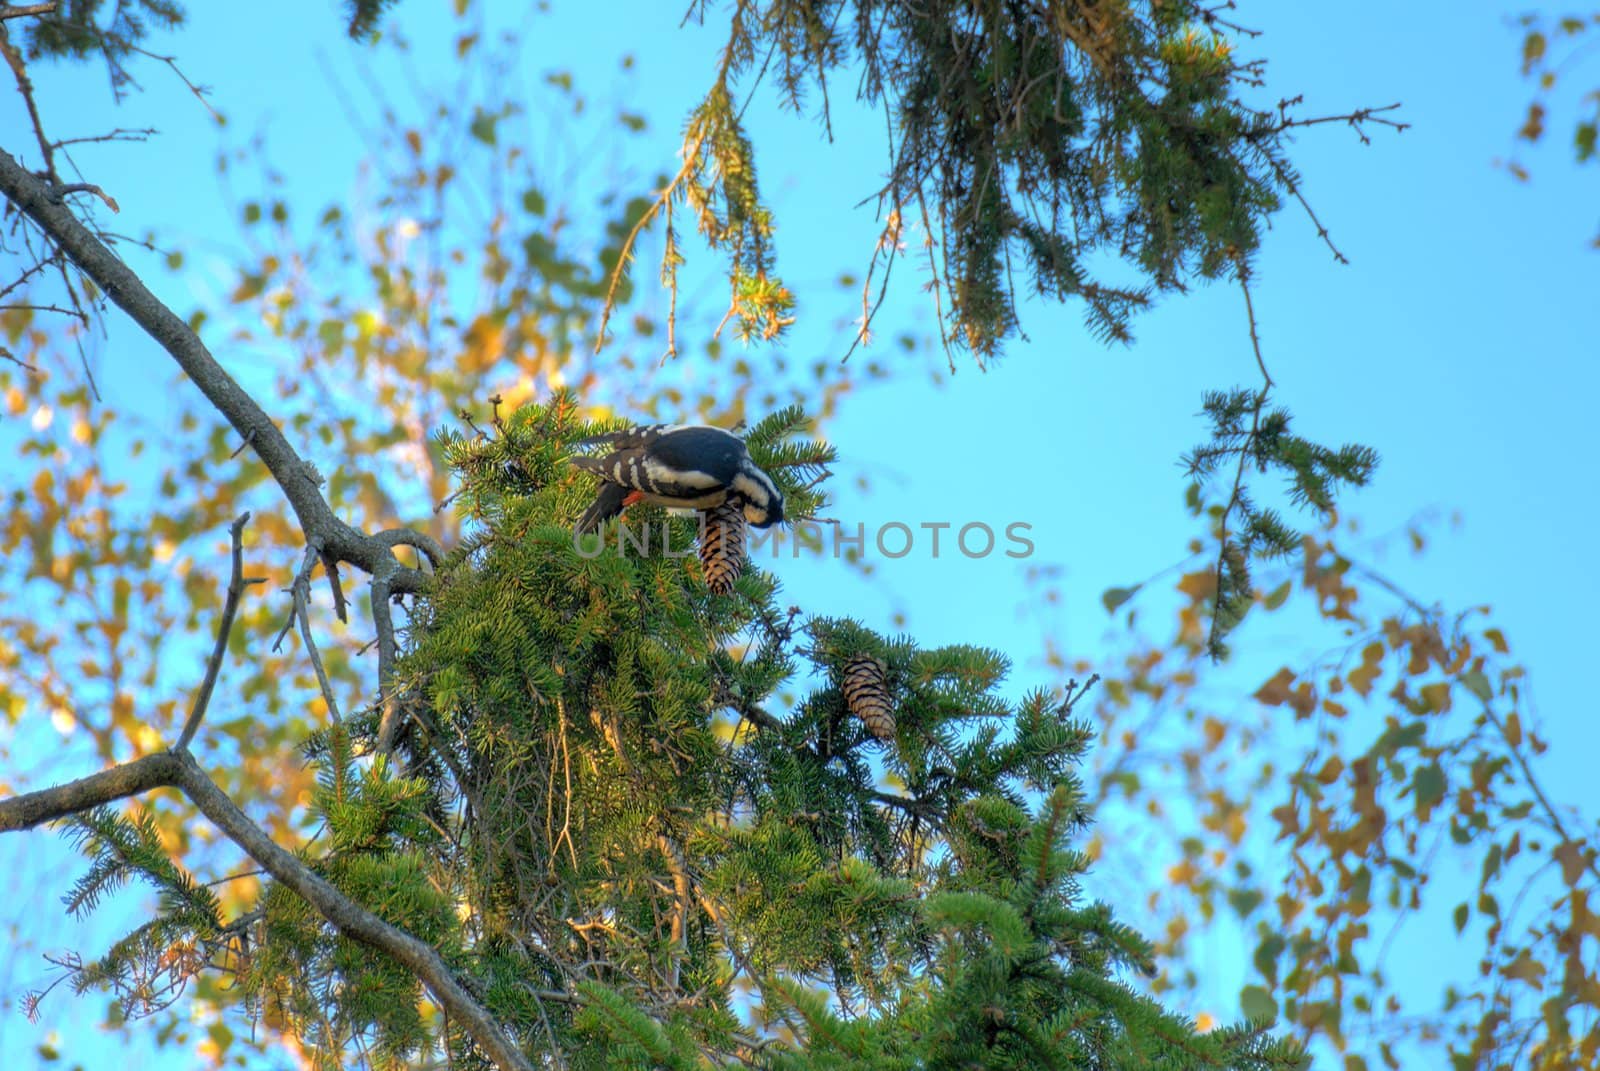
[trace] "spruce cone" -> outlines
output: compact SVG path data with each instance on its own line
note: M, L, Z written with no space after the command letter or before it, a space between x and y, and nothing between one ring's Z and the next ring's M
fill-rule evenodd
M735 581L741 575L743 567L746 524L741 503L731 497L722 504L702 513L702 532L698 550L708 588L712 594L723 595L731 593Z
M874 737L885 742L894 738L895 724L886 677L886 667L881 660L867 655L856 655L844 666L842 688L846 704L851 713L861 718Z

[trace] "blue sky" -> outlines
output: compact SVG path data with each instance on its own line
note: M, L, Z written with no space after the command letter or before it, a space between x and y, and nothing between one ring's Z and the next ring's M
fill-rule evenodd
M1488 604L1530 672L1552 750L1544 772L1559 799L1584 800L1585 757L1600 743L1590 704L1591 616L1600 599L1589 547L1596 526L1594 401L1600 394L1594 326L1600 255L1586 246L1600 226L1597 172L1574 167L1564 141L1571 116L1551 115L1556 146L1520 151L1512 140L1528 96L1516 68L1515 6L1431 3L1345 5L1336 16L1302 5L1245 3L1239 20L1262 31L1272 88L1304 93L1306 114L1401 102L1404 134L1372 127L1369 147L1336 125L1303 132L1294 152L1309 197L1351 263L1340 267L1294 207L1281 212L1257 262L1256 300L1267 361L1303 434L1372 444L1384 457L1374 485L1346 500L1367 533L1393 532L1421 514L1438 517L1425 557L1380 548L1378 563L1425 603ZM1036 661L1045 627L1069 656L1095 659L1112 626L1098 600L1104 588L1139 581L1179 559L1191 534L1176 459L1205 436L1196 412L1204 389L1255 382L1239 291L1222 285L1167 299L1135 324L1135 345L1106 351L1083 332L1077 310L1030 305L1023 315L1028 338L986 375L965 366L943 387L929 382L943 355L883 355L905 372L849 398L827 433L843 455L835 515L855 521L1030 523L1037 550L1030 562L916 554L882 565L871 584L829 561L778 565L794 600L894 631L897 612L923 643L976 642L1014 652L1016 691L1049 680ZM354 195L362 146L335 99L328 72L347 85L357 48L342 41L335 3L299 1L238 17L231 5L193 5L192 25L167 46L231 119L222 135L181 85L154 66L142 70L146 93L113 110L97 67L40 72L46 119L59 135L123 126L158 126L161 138L77 156L121 205L120 225L202 253L237 231L211 162L218 146L262 134L295 202L311 206ZM877 230L869 208L854 209L881 166L874 127L836 107L837 143L824 147L815 124L757 102L750 114L769 198L779 213L781 270L797 292L802 323L787 347L797 358L842 354L855 301L830 283L839 271L864 264ZM607 20L572 0L533 18L528 75L565 67L599 100L622 99L653 122L628 153L639 175L672 168L682 117L702 89L715 34L678 27L678 5L611 4ZM37 1029L0 1009L0 1050L13 1052L65 1027L69 1057L93 1061L104 1053L88 1028L101 1004L58 996ZM166 358L127 330L115 330L101 357L107 382L159 413L164 403L141 385ZM451 26L438 5L408 0L397 14L423 76L444 75ZM201 255L186 277L151 280L182 310L229 284ZM1044 618L1025 612L1027 566L1059 566L1063 603ZM885 311L888 325L928 325L927 298L905 284ZM1261 636L1260 652L1232 671L1264 678L1295 638ZM0 114L7 149L20 142L22 118L8 97ZM1517 183L1495 162L1516 153L1534 169L1531 182ZM8 841L6 860L46 850L38 833L26 848ZM377 77L398 86L404 71L380 58ZM619 82L617 56L635 54L637 67ZM854 473L873 477L870 498L853 489ZM6 998L38 982L3 978Z

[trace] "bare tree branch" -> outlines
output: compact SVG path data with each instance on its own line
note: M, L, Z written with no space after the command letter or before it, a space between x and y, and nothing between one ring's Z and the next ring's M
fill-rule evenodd
M307 538L307 560L293 591L295 612L325 696L333 707L331 691L311 641L308 616L309 573L320 558L335 585L336 601L342 602L333 570L347 561L380 578L385 611L388 595L418 590L425 574L399 564L392 547L409 543L431 557L441 549L430 539L386 533L381 539L361 533L335 515L320 490L321 476L297 453L271 419L214 358L193 330L149 291L140 279L62 203L63 188L27 171L9 154L0 150L0 192L39 227L51 242L162 347L264 462L286 496ZM0 831L27 828L158 787L175 787L277 880L300 895L344 935L387 953L416 974L447 1014L466 1029L486 1055L505 1071L531 1071L523 1054L452 974L435 949L388 924L341 893L257 827L197 765L186 749L206 709L244 579L239 575L242 519L234 525L234 576L207 676L184 728L178 748L109 769L75 782L0 801Z
M214 358L192 328L150 292L143 282L53 194L51 184L28 172L9 154L0 149L0 192L37 224L68 258L162 347L254 450L283 490L308 541L320 540L322 553L337 562L349 562L375 575L385 563L393 568L391 584L396 594L418 590L424 579L421 572L399 564L389 543L360 532L335 515L319 489L320 477L290 444L275 423Z
M380 756L389 756L392 749L398 716L398 707L393 688L393 675L397 649L391 613L391 589L387 576L375 576L370 589L371 611L377 635L376 641L379 661L379 692L382 711L376 747Z
M0 800L0 832L28 829L156 788L176 785L179 760L172 752L161 752L104 770L66 784Z
M4 24L4 20L0 20L0 50L12 72L28 113L43 160L45 171L53 180L56 175L53 147L45 134L41 117L34 97L32 82L28 75L22 54L12 43Z
M275 652L295 623L299 623L302 640L318 681L320 690L332 718L336 722L340 720L339 708L311 631L309 609L310 577L320 559L327 565L328 559L323 553L320 538L314 536L305 551L302 566L289 588L292 604L291 614L272 647ZM335 593L339 589L335 581Z
M344 935L390 955L417 975L447 1014L461 1023L489 1058L505 1071L532 1071L523 1054L455 977L434 948L395 927L349 899L271 838L245 815L221 789L185 754L178 759L178 784L200 811L279 881L302 897Z
M50 0L50 2L13 6L8 5L0 6L0 22L12 19L53 13L58 6L55 0Z
M75 183L54 186L51 190L52 195L59 199L69 194L85 192L94 194L114 213L120 213L118 202L97 185L88 183Z
M442 546L432 535L412 529L399 528L385 530L374 534L372 538L392 547L399 545L409 546L421 552L435 569L440 565L446 555Z
M33 375L39 375L40 373L38 368L22 360L4 346L0 346L0 359L4 359L21 368Z
M413 972L443 1009L463 1025L487 1056L505 1071L531 1071L531 1065L473 996L463 987L433 947L387 923L346 896L268 836L201 770L187 751L170 751L147 756L63 785L0 801L0 832L25 829L158 787L176 787L204 814L280 883L301 896L343 935L390 955Z
M248 586L263 583L262 578L243 578L242 573L242 532L251 515L246 511L234 521L230 528L232 546L231 563L231 576L219 625L215 647L207 666L206 673L174 750L179 752L187 750L205 714L219 674L232 626L244 589Z

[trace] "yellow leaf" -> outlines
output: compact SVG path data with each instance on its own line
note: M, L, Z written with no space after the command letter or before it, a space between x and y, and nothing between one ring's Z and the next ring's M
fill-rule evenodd
M1561 866L1564 882L1569 886L1575 886L1581 877L1585 869L1594 857L1594 851L1581 842L1568 840L1564 842L1552 851L1552 855Z
M1289 668L1283 667L1254 693L1254 698L1267 705L1275 706L1282 705L1290 700L1292 693L1290 687L1294 680L1294 673Z
M1446 682L1437 682L1423 686L1420 690L1421 697L1429 711L1440 713L1448 712L1451 706L1450 685Z
M1505 977L1524 982L1535 988L1542 988L1542 982L1546 969L1544 965L1533 958L1527 949L1523 949L1510 964L1505 967L1503 972Z
M1216 591L1216 573L1212 570L1202 570L1184 575L1176 586L1178 591L1195 601L1209 600Z
M1350 687L1365 699L1370 694L1374 682L1381 672L1379 665L1372 663L1365 663L1352 670L1347 676Z
M1509 745L1514 748L1520 746L1522 739L1522 728L1519 715L1514 711L1507 716L1504 726L1504 735Z
M1523 74L1527 75L1538 65L1545 55L1547 42L1545 35L1539 31L1535 30L1526 35L1523 44Z

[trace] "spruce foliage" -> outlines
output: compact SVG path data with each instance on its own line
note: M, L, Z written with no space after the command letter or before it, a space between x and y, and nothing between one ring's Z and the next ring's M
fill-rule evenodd
M370 711L318 735L306 748L319 773L311 811L322 832L307 853L319 874L368 908L432 944L538 1065L578 1068L699 1068L718 1064L779 1068L1299 1068L1300 1051L1250 1025L1203 1034L1127 984L1151 965L1147 944L1081 891L1088 858L1072 847L1090 820L1075 770L1093 734L1071 711L1081 693L1004 698L1005 656L979 647L924 648L849 620L779 612L775 577L750 567L728 595L708 592L694 556L575 541L570 529L593 483L566 463L572 441L597 432L566 396L518 411L486 433L440 437L476 530L414 609L401 676L406 722L395 757L371 759L377 720ZM415 977L371 949L343 939L291 892L269 883L256 912L227 945L236 984L256 1014L304 1038L324 1067L342 1066L358 1052L379 1068L446 1050L455 1067L485 1066L466 1035L427 1012ZM167 891L159 924L225 945L217 910L134 824L99 812L84 819L94 863L79 900L136 871ZM785 411L753 427L749 446L782 486L798 521L816 515L830 447L799 438L803 415ZM849 667L871 660L875 698L893 709L896 738L879 742L846 700ZM629 523L660 522L687 549L696 523L636 506ZM118 950L124 969L142 956L132 947Z
M736 5L727 16L727 38L714 82L692 119L684 141L685 168L667 192L684 196L711 244L732 250L733 309L744 323L781 327L790 304L782 287L753 288L752 280L771 281L773 230L739 120L750 87L770 77L786 105L830 123L831 94L848 85L862 104L884 113L890 172L876 194L885 228L879 252L889 257L917 223L929 248L930 285L939 299L944 343L986 360L1018 332L1019 293L1082 303L1088 329L1103 340L1129 341L1131 317L1158 293L1182 290L1195 280L1244 277L1266 222L1300 183L1285 154L1290 104L1264 109L1252 100L1265 75L1262 62L1237 56L1233 38L1248 38L1213 6L1189 0L1035 3L1012 0L926 0L918 5L865 0L760 0ZM722 14L702 1L690 8L703 19Z
M1377 468L1378 456L1373 448L1353 443L1334 450L1291 433L1291 414L1284 408L1267 408L1270 392L1239 389L1206 393L1203 409L1212 426L1210 441L1197 447L1183 459L1189 474L1200 486L1220 476L1232 482L1226 504L1215 508L1221 543L1217 564L1209 649L1215 659L1226 654L1225 636L1241 621L1254 602L1250 562L1280 557L1301 549L1302 535L1287 524L1276 510L1259 505L1246 484L1247 474L1276 474L1285 478L1285 494L1294 507L1332 514L1339 485L1364 486Z

